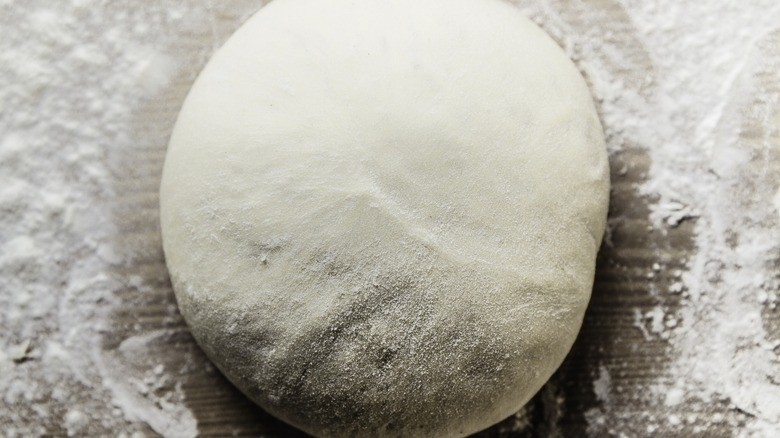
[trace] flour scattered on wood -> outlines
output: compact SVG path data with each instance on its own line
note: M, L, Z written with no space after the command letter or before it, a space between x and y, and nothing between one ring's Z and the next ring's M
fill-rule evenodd
M146 346L132 346L134 336L111 348L109 334L115 331L116 311L123 305L133 305L116 296L128 280L116 274L117 267L131 265L138 255L128 252L115 222L117 186L126 183L118 171L120 152L137 150L143 134L135 131L137 117L186 66L175 54L183 32L197 33L210 28L211 16L199 2L172 2L139 6L75 0L53 2L39 1L22 2L0 1L0 184L0 310L0 428L5 436L101 436L140 437L154 435L192 437L197 434L197 422L185 403L181 383L184 371L164 368ZM212 46L200 53L205 60ZM176 319L175 308L168 311Z
M137 151L142 137L134 121L142 111L154 111L153 101L179 77L190 78L234 28L220 28L211 6L198 1L144 3L144 7L78 0L17 2L0 0L0 253L0 428L9 436L65 435L72 436L195 436L199 429L180 385L188 370L169 368L150 349L172 335L169 329L144 331L113 341L115 313L128 304L115 292L130 287L142 293L149 288L144 278L116 276L116 266L131 266L140 256L126 247L116 223L117 186L124 184L120 151ZM695 249L669 288L652 290L655 307L625 310L646 342L668 342L673 356L643 397L654 399L666 414L639 418L646 434L674 431L706 432L708 426L724 424L740 436L770 436L780 430L780 326L777 306L780 301L780 7L775 0L680 2L605 0L585 5L578 2L517 0L513 1L558 39L586 74L601 112L612 155L630 144L644 149L652 162L639 191L652 200L650 216L656 230L670 230L694 223ZM639 420L614 401L621 375L601 363L591 384L600 408L584 412L592 436L614 433ZM262 5L250 0L217 7L240 9L245 16ZM667 274L663 259L645 273L651 281ZM204 48L181 50L181 44L193 44L185 35L203 35ZM514 428L524 427L530 420L518 414ZM709 406L726 406L725 413L704 408ZM691 403L702 409L679 412ZM165 309L171 319L177 318L175 309Z
M727 0L659 5L654 2L630 3L629 12L656 70L657 101L648 101L645 108L631 108L631 113L645 121L642 125L656 134L626 127L623 134L645 146L653 162L644 193L661 197L650 215L658 227L678 225L681 220L695 218L696 248L682 279L689 296L683 300L678 319L665 327L659 323L663 310L653 310L653 332L667 333L676 356L669 370L680 385L666 390L666 404L676 406L686 396L706 402L722 401L739 414L744 425L737 434L749 436L768 436L780 430L780 381L780 363L767 330L777 305L780 282L780 221L770 200L780 185L780 19L780 8L776 2L758 1L736 4Z
M621 22L610 21L593 8L584 5L575 23L566 7L577 7L578 2L564 2L556 8L530 6L543 26L554 33L568 47L591 82L601 110L612 153L619 153L624 145L639 145L653 161L639 191L652 201L650 218L656 229L665 232L693 220L696 244L679 281L656 294L658 305L648 312L634 308L634 326L648 342L658 338L668 340L673 356L670 363L659 369L658 382L647 395L664 401L671 415L664 418L648 418L648 433L658 430L687 430L701 434L709 424L730 423L738 436L773 436L780 430L780 348L777 304L780 291L780 67L780 6L777 2L757 0L736 3L731 1L675 2L624 0L613 6L624 14ZM589 429L595 434L619 433L626 407L609 405L603 386L605 373L601 372L594 392L605 408L588 413ZM697 413L682 417L671 412L688 399L706 415L700 425ZM625 39L611 38L613 27L633 26L627 34L637 39L630 46ZM635 59L644 57L645 68L616 74L613 69L636 67ZM707 415L708 406L726 406L729 415ZM647 279L654 279L659 272L648 272ZM591 34L582 35L582 29L592 29Z

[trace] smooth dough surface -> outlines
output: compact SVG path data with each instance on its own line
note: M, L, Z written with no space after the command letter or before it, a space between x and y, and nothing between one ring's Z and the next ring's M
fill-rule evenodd
M200 76L184 104L170 142L161 189L161 219L165 253L180 308L200 345L224 374L248 396L276 417L317 436L461 436L483 429L514 413L538 390L563 360L577 335L592 288L595 258L604 230L608 198L608 166L601 127L585 83L572 63L551 39L512 6L496 0L275 0L250 19L219 51Z

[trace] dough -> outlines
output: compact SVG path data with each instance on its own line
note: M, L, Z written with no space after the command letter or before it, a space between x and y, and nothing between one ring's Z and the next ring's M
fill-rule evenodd
M187 97L170 142L161 189L161 216L165 255L180 308L202 349L235 385L272 415L316 436L461 436L486 428L518 410L543 384L564 359L578 332L592 287L595 258L604 229L608 198L608 169L602 131L590 95L578 71L552 40L511 6L496 0L275 0L250 19L213 58Z

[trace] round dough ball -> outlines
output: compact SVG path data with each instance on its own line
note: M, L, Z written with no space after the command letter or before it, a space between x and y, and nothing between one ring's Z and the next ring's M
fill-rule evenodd
M608 168L602 130L586 86L577 70L552 40L513 7L497 0L275 0L250 19L215 55L187 97L170 142L161 189L161 219L165 254L180 308L199 344L223 373L250 398L278 418L317 436L461 436L483 429L514 413L543 385L567 354L578 332L591 291L597 250L604 230L608 198Z

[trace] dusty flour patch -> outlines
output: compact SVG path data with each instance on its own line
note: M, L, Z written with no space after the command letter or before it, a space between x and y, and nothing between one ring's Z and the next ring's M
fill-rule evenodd
M658 371L658 382L649 387L644 401L661 414L644 419L647 432L706 433L714 425L726 424L740 436L774 436L780 428L780 371L777 310L780 281L780 95L780 8L776 2L758 0L736 3L726 0L699 2L624 1L600 3L624 14L625 21L609 21L620 14L600 15L599 8L584 9L578 19L588 26L575 26L567 15L570 3L530 9L563 41L590 79L600 105L612 153L619 152L624 144L640 145L653 161L641 192L654 201L650 217L656 229L669 230L686 221L695 221L695 251L668 288L650 290L658 304L653 309L633 309L633 324L646 341L661 340L669 344L673 358ZM587 412L591 435L620 434L629 422L615 420L627 412L628 407L611 404L609 370L601 366L593 391L604 407ZM610 36L626 24L634 28L617 39ZM575 35L598 26L603 32L580 38ZM647 280L664 273L662 264L655 264ZM631 69L630 74L613 74L622 67ZM684 403L689 414L678 413ZM636 39L629 46L625 35Z
M115 292L130 287L142 294L151 289L143 277L117 277L115 267L132 264L138 255L118 242L114 208L124 177L118 151L137 151L139 135L134 120L176 77L206 59L233 30L212 17L256 9L263 1L143 3L143 7L85 0L0 2L0 248L0 429L8 436L64 435L79 436L194 436L199 430L179 383L188 371L159 362L171 330L139 328L106 350L107 334L116 332L113 313L131 304ZM638 406L618 403L623 377L611 364L597 364L590 387L601 408L584 412L592 436L618 435L639 422L644 435L705 434L712 425L730 425L736 436L773 436L780 428L780 344L777 305L780 292L780 73L780 13L775 0L681 2L596 0L589 2L516 0L517 4L560 41L587 75L602 114L611 153L620 153L627 144L640 145L653 161L641 191L654 200L651 217L657 229L667 230L694 222L696 250L668 287L653 289L654 306L627 309L630 326L647 342L667 342L673 354L641 397L657 415L637 417L632 410ZM524 412L505 425L506 433L521 433L532 421ZM666 274L664 261L647 273L647 280Z
M165 368L143 342L146 338L129 338L107 352L105 334L114 330L113 311L129 304L116 294L127 287L128 279L116 276L114 267L128 264L136 255L121 243L113 212L123 174L115 172L117 151L131 151L139 145L134 123L137 113L169 85L182 68L175 51L182 33L206 32L218 39L209 7L193 1L133 5L73 0L60 2L36 1L24 2L0 1L0 186L0 343L0 428L5 436L141 436L156 435L190 437L198 434L197 422L185 403L181 382L184 370ZM144 290L142 278L133 287Z
M657 95L643 108L633 108L637 118L646 121L635 127L626 126L623 134L647 146L653 162L644 193L661 196L651 215L658 227L678 224L680 215L696 218L696 250L681 281L686 290L678 318L664 320L662 307L653 316L652 331L669 338L676 355L670 366L673 388L662 387L667 406L674 407L686 399L727 404L742 424L739 435L768 436L780 430L780 367L776 346L766 330L766 318L776 318L774 311L778 301L778 258L780 254L780 221L775 207L770 201L780 187L780 102L778 52L780 29L780 9L776 2L758 1L736 4L726 1L712 1L704 3L686 2L665 6L652 2L628 2L627 8L640 36L653 44L644 45L656 70ZM670 415L668 424L678 427L682 421Z

